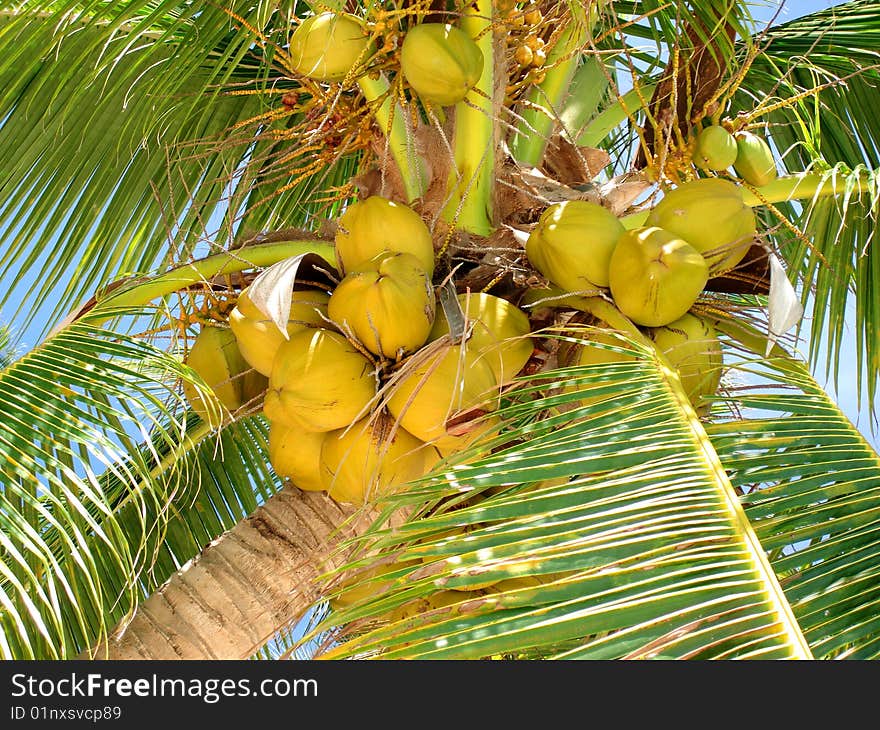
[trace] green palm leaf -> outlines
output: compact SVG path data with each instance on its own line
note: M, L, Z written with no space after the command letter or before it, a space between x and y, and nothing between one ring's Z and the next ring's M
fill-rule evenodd
M874 239L878 210L877 172L880 162L876 141L880 136L880 123L875 112L880 99L880 28L876 21L880 3L860 0L825 10L770 29L760 40L764 45L745 77L734 111L761 112L756 121L768 124L766 131L782 157L783 170L794 173L809 169L836 181L837 196L781 205L777 208L804 233L798 238L771 213L766 216L767 223L780 229L772 238L779 245L793 277L803 282L802 297L812 320L809 337L811 363L820 364L836 379L846 330L849 325L848 302L855 302L854 334L858 372L865 375L859 382L859 398L866 389L868 407L874 407L880 375L880 347L876 335L879 313L875 279L880 267Z
M314 186L332 187L340 179L335 167L301 182L273 201L271 193L288 182L283 169L277 166L264 187L252 184L267 164L266 152L273 124L243 124L276 105L282 92L267 85L297 86L272 67L273 40L284 44L290 23L269 5L238 3L198 7L175 0L148 5L134 1L81 6L77 2L34 4L0 18L0 158L2 162L0 229L3 240L0 270L8 284L3 302L14 301L25 325L35 316L42 292L28 283L35 278L53 293L52 310L39 312L49 322L90 296L94 290L124 275L153 271L162 261L186 261L194 252L228 247L242 222L249 233L270 225L289 227L304 220L303 199ZM264 50L258 31L272 28Z
M501 655L570 658L657 657L785 657L809 655L778 586L703 429L671 371L645 347L628 342L636 361L553 372L549 377L587 391L594 401L573 412L534 420L548 409L577 406L585 391L547 396L546 384L524 385L503 414L516 427L496 438L495 445L510 443L491 455L450 466L441 477L396 498L393 505L417 507L428 497L437 506L433 513L388 532L378 532L371 547L394 559L395 572L372 579L374 597L330 616L327 624L347 627L331 657L380 655L384 658L469 658ZM437 590L477 588L485 583L516 578L538 579L533 586L501 583L497 591L437 594ZM370 621L410 602L414 614L371 629ZM439 595L453 603L444 607L429 603ZM460 502L478 494L486 499ZM391 579L391 588L383 592L382 584Z
M880 629L875 610L880 562L876 549L880 528L880 458L801 364L786 358L757 362L746 360L735 366L739 372L764 381L764 386L731 393L734 403L747 417L709 425L711 440L728 471L761 544L767 550L797 620L817 658L877 658Z
M89 647L205 545L249 513L279 487L265 460L266 430L262 421L241 421L222 431L219 439L205 438L209 431L186 409L176 385L183 378L204 389L200 380L177 359L149 345L82 322L72 324L0 372L0 392L6 415L0 428L0 518L2 546L0 594L4 657L70 657Z

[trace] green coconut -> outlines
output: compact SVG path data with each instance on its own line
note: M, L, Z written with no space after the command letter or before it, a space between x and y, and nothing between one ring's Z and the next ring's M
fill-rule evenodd
M245 288L240 294L236 305L229 317L229 324L244 358L257 372L268 377L271 373L273 361L278 348L287 339L278 326L251 301ZM328 293L315 289L296 290L292 293L290 311L286 329L288 337L294 333L310 327L317 327L325 324L329 297Z
M722 171L733 165L737 157L737 142L733 135L720 125L711 125L701 130L697 136L693 156L694 163L703 170Z
M507 383L520 372L531 356L534 348L530 334L530 324L528 316L508 300L483 292L458 294L458 301L470 324L470 336L467 342L470 350L479 354L491 367L499 383ZM440 308L428 339L433 341L449 333L449 325L444 311Z
M721 345L714 327L710 321L703 317L688 312L680 318L662 327L649 329L649 336L679 374L684 390L695 407L700 407L702 399L715 393L719 385L723 360Z
M308 18L298 25L291 35L289 53L293 69L298 73L318 81L329 82L342 81L352 70L356 64L363 64L366 59L366 51L369 41L369 36L362 22L353 15L342 13L326 12Z
M744 202L741 188L731 181L717 178L706 178L687 182L666 192L662 200L650 211L645 226L662 228L687 242L705 257L714 275L730 269L740 262L752 245L756 232L756 221L754 213Z
M619 240L610 262L610 287L613 299L619 310L635 323L644 326L658 327L676 320L689 310L707 283L709 270L706 261L700 253L686 241L672 233L657 227L645 227L626 232Z
M416 257L430 277L434 272L434 248L430 231L420 216L407 206L379 196L371 196L348 206L337 222L335 241L336 256L340 267L345 272L369 261L379 254L388 251L408 253Z
M435 318L435 299L430 279L417 258L409 253L386 252L350 270L332 293L328 307L329 318L345 331L351 331L364 346L375 354L397 360L418 349L427 339Z
M377 391L373 365L342 334L324 329L310 329L295 333L279 347L274 363L264 404L264 414L270 421L309 431L330 431L345 427L364 414Z
M299 427L291 427L279 422L271 422L270 426L269 439L269 461L277 475L282 478L289 478L295 486L304 491L323 491L325 487L321 470L321 451L327 432L309 432Z
M407 82L423 101L440 106L454 105L462 101L470 89L474 87L482 75L484 59L480 48L465 32L450 24L434 23L422 23L413 27L407 32L402 45L400 61L402 72Z
M407 483L423 476L438 459L436 451L400 427L396 427L393 420L384 413L373 419L365 418L348 428L326 434L321 454L321 475L328 494L337 501L360 506L392 492Z
M447 427L447 423L462 412L478 409L487 413L497 409L498 384L492 369L486 360L466 346L454 345L438 349L423 361L407 371L404 377L393 385L387 404L388 409L402 427L418 438L441 449L454 448L462 443Z
M608 273L609 261L618 239L625 231L623 224L611 211L597 203L577 200L553 204L544 211L526 241L525 250L530 263L552 282L569 292L591 291L609 286Z
M251 369L239 350L234 334L229 329L217 327L203 327L196 337L187 355L186 362L205 382L212 390L222 408L232 412L242 406L245 401L243 388L245 374ZM184 394L191 408L207 423L214 426L220 425L222 418L214 403L209 402L193 384L184 381L183 388Z
M740 178L749 184L758 187L768 184L777 178L778 173L774 156L768 144L763 137L747 131L741 131L736 134L737 154L734 164L735 171Z

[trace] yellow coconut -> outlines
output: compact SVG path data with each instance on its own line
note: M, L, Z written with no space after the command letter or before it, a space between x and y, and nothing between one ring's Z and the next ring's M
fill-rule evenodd
M442 458L450 458L454 464L454 455L469 451L469 457L473 455L471 451L477 442L483 438L490 439L499 432L502 420L496 416L477 414L472 420L456 421L447 425L447 434L433 443Z
M338 263L344 273L370 260L377 255L386 251L409 253L417 258L429 276L434 272L434 250L431 234L427 226L417 213L405 205L377 196L371 196L348 206L337 222L337 231L335 235L335 248Z
M614 301L619 310L637 324L658 327L676 320L689 310L708 281L708 266L701 254L684 240L669 232L656 227L646 227L627 232L621 237L612 256L610 267L610 287Z
M350 332L368 349L375 354L393 359L398 359L418 349L427 339L435 318L435 301L433 288L427 274L417 258L408 253L386 252L349 270L330 297L328 312L330 319L344 331Z
M645 225L659 227L685 240L706 258L713 275L732 268L741 261L753 243L756 231L756 221L754 213L744 202L741 188L730 181L717 178L707 178L687 182L667 192L663 198L651 211Z
M321 453L321 472L323 483L330 496L340 502L361 505L379 498L424 475L437 459L435 450L395 424L393 420L384 413L372 419L365 418L350 427L326 434Z
M359 570L341 585L341 591L335 594L329 601L332 610L340 610L346 608L387 591L394 582L394 578L381 579L385 576L410 566L416 565L418 561L401 561L392 563L384 563L376 567Z
M278 326L256 307L244 289L239 296L238 302L229 317L229 324L236 338L242 354L249 364L257 371L268 377L271 373L273 360L278 348L286 339ZM316 289L294 290L291 299L291 305L287 328L288 336L309 327L319 327L326 324L327 306L330 296L325 292Z
M758 187L768 184L777 178L778 173L774 156L767 142L763 137L747 131L741 131L736 134L737 153L734 164L735 171L740 178L749 184Z
M619 219L605 207L589 201L567 201L549 206L542 214L536 226L531 232L524 247L530 263L552 282L570 292L594 291L609 286L608 274L609 262L616 243L625 230Z
M307 491L321 491L325 489L321 471L321 449L327 436L326 432L310 432L298 427L290 427L278 422L272 422L270 426L269 441L269 460L276 474L282 478L288 478L300 489Z
M703 397L714 394L719 385L723 360L721 345L712 323L703 317L689 313L665 326L649 330L649 335L657 347L666 357L679 374L684 389L694 406L699 407Z
M440 348L427 359L411 369L394 387L387 404L389 412L399 421L401 426L421 440L431 443L439 448L454 447L458 443L447 429L447 422L466 411L480 410L489 413L497 408L498 385L491 368L485 360L465 346L455 345Z
M531 356L534 346L531 338L529 318L523 311L507 300L484 292L458 295L458 301L470 324L470 336L467 341L470 350L479 354L489 363L499 383L507 383L520 372ZM449 333L449 325L444 312L440 307L428 340L433 341Z
M289 54L292 66L295 71L315 80L327 82L343 80L357 64L362 66L367 60L367 50L369 35L361 21L354 16L344 13L326 12L308 18L297 26L290 38Z
M221 408L233 411L239 408L243 403L243 376L251 368L239 352L235 337L229 329L217 327L205 327L197 335L186 357L186 362L205 382L213 391ZM217 427L222 421L222 415L217 406L201 394L194 385L184 381L183 390L191 408L207 423Z
M389 612L387 620L393 622L418 617L429 611L446 608L469 599L469 594L458 591L448 590L441 590L425 598L418 598L401 605ZM475 598L483 594L474 592L471 596ZM454 612L453 608L450 613Z
M423 23L410 28L404 39L401 51L401 70L406 80L423 101L440 106L446 106L456 104L464 99L467 93L479 80L482 74L484 61L482 52L475 42L463 31L450 24L432 23Z
M479 528L479 525L470 524L456 527L431 535L428 539L432 545L426 548L433 553L423 555L420 560L425 564L434 563L440 561L446 561L452 568L460 564L459 554L471 551L467 543L467 534ZM494 579L474 582L466 586L457 586L446 584L444 587L457 592L481 590L495 584L498 581ZM456 552L451 554L449 550L450 546L454 548Z
M311 431L330 431L345 427L361 416L375 395L376 381L372 364L339 333L322 329L307 329L292 335L290 339L279 347L269 382L269 387L264 404L264 412L268 420Z
M628 354L626 342L603 323L598 323L594 326L584 328L584 324L596 322L590 315L578 313L568 323L574 326L567 334L578 342L562 341L556 355L560 367L567 368L633 362L637 360L636 356ZM565 411L608 400L613 395L589 395L590 391L602 384L598 382L593 385L583 383L568 385L561 389L563 393L583 392L584 396L577 401L559 409ZM540 486L550 486L553 482L542 482Z
M720 125L710 125L700 131L696 138L693 156L694 163L702 169L718 171L725 170L735 163L737 155L737 144L733 135Z

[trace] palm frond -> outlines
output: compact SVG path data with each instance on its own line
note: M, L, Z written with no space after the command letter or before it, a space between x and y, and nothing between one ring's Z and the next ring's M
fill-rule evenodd
M38 314L48 323L119 276L151 271L162 263L186 261L194 252L228 247L247 208L256 227L270 222L293 226L302 221L308 209L295 206L318 183L332 188L339 176L313 176L284 193L278 214L265 189L258 199L240 191L233 206L229 199L245 176L248 165L263 166L262 149L253 147L261 134L269 136L276 122L247 123L277 106L284 86L297 86L272 66L273 42L285 43L290 19L269 5L245 3L193 5L179 0L167 0L149 5L131 0L120 3L35 3L0 18L0 191L0 234L3 240L0 270L7 284L3 302L14 302L24 326ZM289 183L276 161L274 188Z
M420 516L392 531L376 532L369 547L383 555L390 572L361 580L371 597L334 613L317 629L344 626L326 656L380 656L384 658L467 658L499 656L577 658L648 657L802 656L808 652L716 456L676 377L644 346L627 343L637 361L555 371L543 383L524 384L503 414L511 429L494 438L494 454L451 464L436 478L397 497L391 505L416 509ZM572 392L547 395L548 382L571 386ZM435 508L425 517L419 507L427 498ZM359 567L374 564L366 557Z
M0 586L0 620L3 626L2 654L6 657L71 657L92 644L173 572L215 537L254 509L258 501L274 492L278 482L263 459L266 437L262 423L242 422L223 432L219 440L205 438L209 432L187 408L177 386L182 378L203 389L203 382L175 357L142 342L81 322L73 324L0 371L0 393L6 416L0 424L0 512L2 551Z
M875 408L880 374L880 343L876 336L879 313L875 279L880 268L874 238L878 212L877 172L880 168L880 122L875 111L880 101L880 26L876 23L880 2L857 0L774 27L756 40L763 47L748 71L733 110L753 115L755 123L762 123L780 156L782 172L814 171L838 180L839 196L778 205L777 210L798 227L785 226L777 215L768 211L765 219L777 232L771 236L788 263L792 277L803 282L802 298L812 320L809 337L809 360L837 380L837 364L841 361L845 330L851 325L848 304L855 302L856 315L853 323L860 399L865 395L868 407Z
M712 424L707 429L717 452L725 465L759 539L767 551L800 626L816 658L876 658L880 652L880 622L876 614L880 568L877 547L880 536L880 457L800 363L784 357L758 361L751 357L730 365L750 385L730 392L728 398L745 417Z

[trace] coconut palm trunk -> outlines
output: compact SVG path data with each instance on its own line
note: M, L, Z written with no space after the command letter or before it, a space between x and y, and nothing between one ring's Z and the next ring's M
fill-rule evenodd
M357 532L346 524L353 511L342 507L322 493L308 493L291 486L283 489L235 527L221 535L136 608L134 615L115 628L106 642L93 647L85 656L113 660L151 659L245 659L253 655L279 628L317 603L323 593L319 578L345 564L349 556L339 548L342 540L350 540Z

